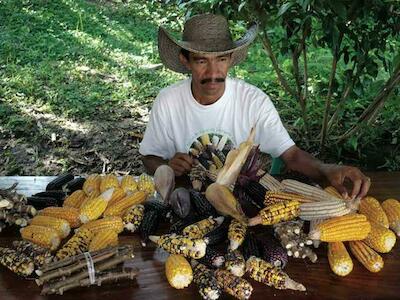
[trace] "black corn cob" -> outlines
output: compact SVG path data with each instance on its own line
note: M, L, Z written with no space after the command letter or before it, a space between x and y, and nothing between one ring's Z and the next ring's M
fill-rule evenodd
M0 247L0 263L7 268L17 274L21 276L27 276L31 275L34 270L34 264L32 259L20 253L13 249Z
M210 268L217 268L221 267L224 263L225 262L225 258L223 254L222 254L214 248L207 245L206 251L204 256L202 258L198 259L198 263L199 262Z
M208 239L208 245L214 245L219 244L226 241L227 239L229 225L231 221L231 219L227 217L226 216L222 224L210 232L205 235L204 237Z
M205 218L209 216L217 216L219 215L215 209L205 197L202 193L199 192L192 189L190 191L191 201L193 205L195 211L201 218Z
M274 237L272 233L267 232L261 236L260 241L261 250L262 254L261 258L268 262L273 266L278 267L282 269L287 265L288 259L287 251L282 247L280 242Z
M238 299L249 299L252 293L253 289L250 283L246 280L240 277L238 277L226 270L220 269L215 271L215 275L219 285L222 286L225 292Z
M145 247L149 239L148 238L149 236L154 234L157 230L159 225L160 220L160 216L157 211L153 210L146 210L145 208L145 212L143 218L143 219L139 227L139 234L140 232L142 246Z
M225 255L225 269L229 271L234 275L240 277L242 277L245 273L245 261L243 256L240 252L239 250L235 250L231 251L227 251L229 252Z
M246 260L252 256L259 257L263 256L262 255L259 242L254 233L248 231L246 235L245 239L242 245L242 252L245 259Z
M40 267L43 265L52 261L53 257L49 249L47 249L32 243L28 241L22 240L18 240L20 241L13 241L13 248L19 253L21 253L32 259L35 265L35 266Z
M86 179L82 177L77 177L66 184L63 189L67 194L72 194L74 191L79 190L83 188L83 185Z
M171 233L182 234L182 230L186 227L200 220L200 219L197 215L191 214L189 214L186 218L180 219L182 218L175 218L174 217L175 221L170 227L169 233L170 232Z
M247 194L250 195L251 195L251 197L254 201L260 207L264 207L264 203L265 195L267 190L258 182L253 181L249 181L248 184L244 185L244 188Z
M168 221L170 216L171 212L170 208L165 203L158 200L153 197L144 203L144 205L145 211L149 211L152 210L157 212L162 220L164 221Z
M53 180L49 183L48 183L46 187L46 191L57 190L62 190L62 187L66 184L74 179L74 178L73 174L69 173L64 173L58 176Z
M204 265L193 260L192 262L193 270L193 282L197 285L199 293L204 300L215 300L219 298L222 292L221 288L217 280L214 275L214 271L210 270Z
M242 188L238 187L239 188L235 188L234 193L235 197L237 198L240 205L245 215L251 218L257 216L259 211L263 208L258 205Z
M66 194L64 191L60 190L52 190L50 191L40 192L33 195L31 196L40 197L47 197L56 199L59 204L61 206L66 196Z
M27 197L27 204L30 205L31 205L37 209L41 209L52 206L59 206L57 199L49 197L44 197L30 196L32 197Z

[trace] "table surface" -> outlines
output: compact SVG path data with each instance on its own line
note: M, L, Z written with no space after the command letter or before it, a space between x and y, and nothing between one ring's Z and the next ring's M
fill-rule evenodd
M269 296L278 299L286 299L290 298L303 299L400 299L400 247L398 242L389 254L382 254L386 266L377 274L368 272L355 258L353 272L346 277L342 278L332 273L329 267L326 252L326 244L322 244L316 251L319 258L315 264L303 259L291 259L285 269L291 278L304 284L308 288L306 292L279 290L265 286L250 279L254 289L251 299L264 299ZM0 300L26 299L36 300L49 299L97 299L104 296L116 299L141 299L145 297L149 299L201 299L194 284L184 290L176 290L169 286L164 274L164 263L157 257L158 252L152 244L142 249L137 235L123 233L120 237L120 244L133 244L135 251L135 265L141 270L136 280L117 284L71 290L62 296L53 295L49 296L40 296L40 289L33 280L27 280L19 277L5 268L0 266ZM382 201L390 197L400 199L400 172L375 172L367 174L371 177L373 183L369 194ZM11 242L19 237L18 230L9 228L0 234L0 246L9 246ZM35 179L36 185L47 181L37 177L18 177L19 182L31 182ZM0 188L14 178L0 177ZM234 299L225 294L219 299ZM21 190L27 189L20 185Z

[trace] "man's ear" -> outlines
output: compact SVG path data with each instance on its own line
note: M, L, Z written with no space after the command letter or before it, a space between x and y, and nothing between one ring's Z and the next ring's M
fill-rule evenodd
M179 55L179 59L182 64L189 70L191 70L189 62L185 56L181 53Z

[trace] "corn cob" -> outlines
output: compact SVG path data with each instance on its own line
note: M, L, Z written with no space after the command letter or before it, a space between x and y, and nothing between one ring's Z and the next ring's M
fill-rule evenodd
M266 194L267 190L259 183L254 181L249 181L244 187L245 190L248 195L251 195L251 197L256 203L259 207L263 207L264 205L264 201Z
M223 290L232 296L238 299L249 299L252 293L253 288L249 282L242 278L236 276L226 270L220 269L215 271L215 276L219 285L223 288Z
M345 215L350 213L351 209L346 206L346 202L339 200L328 200L326 201L315 202L309 203L302 203L300 206L300 210L299 217L303 220L310 221L316 219L327 218Z
M56 254L56 258L59 260L77 255L87 251L90 243L93 238L93 234L90 230L86 229L79 229L79 231L72 236L63 246L62 248L58 250Z
M223 223L224 217L220 217L214 218L210 217L197 222L188 226L183 229L182 234L188 236L192 238L203 238L206 234L210 232Z
M154 194L155 190L155 188L153 180L150 176L144 173L140 175L138 181L138 189L139 191L143 191L150 195Z
M68 236L70 232L70 227L69 223L65 220L64 219L47 216L36 216L31 220L30 224L40 226L52 228L56 231L61 239L62 239Z
M204 217L213 216L217 216L218 214L214 207L208 201L200 192L194 190L190 190L191 202L192 206L193 205L194 209L198 215Z
M58 200L54 198L48 197L43 197L33 196L29 196L31 197L27 197L27 204L33 206L34 208L39 210L48 207L55 207L59 205Z
M273 266L267 262L259 258L253 256L248 259L246 263L246 271L249 272L250 277L255 280L278 289L290 289L294 290L305 291L306 289L303 285L293 280L285 273L279 269Z
M234 189L234 195L237 199L244 213L247 217L253 217L257 215L259 210L264 207L260 207L251 197L244 189L238 186L238 187Z
M206 241L203 239L195 239L180 235L170 234L166 234L161 236L149 236L149 239L168 252L172 254L180 254L184 256L193 258L198 259L204 256L206 251Z
M317 225L315 230L309 233L309 237L313 240L315 239L327 242L346 241L361 240L365 239L371 230L371 226L364 215L358 214L351 214L346 216L336 217L332 218Z
M192 259L193 275L193 281L198 287L199 293L204 300L215 300L219 298L222 292L217 280L214 275L214 272L209 269L201 263L196 263L196 261Z
M371 224L371 230L367 237L365 238L364 242L370 247L376 251L382 253L389 253L394 246L396 242L396 235L390 230L386 228L380 224L374 222L370 222Z
M208 245L214 245L219 244L227 240L228 238L228 231L229 225L231 221L227 218L225 218L222 224L204 236L208 241Z
M131 207L123 217L124 228L131 232L135 232L139 227L143 219L144 214L144 210L145 210L143 205L139 204L140 205L135 205Z
M119 187L119 182L117 176L113 174L108 174L101 178L101 182L99 187L100 193L102 193L111 188L115 188Z
M207 176L207 170L199 163L198 163L191 169L188 175L190 179L192 186L193 190L200 191L203 185L206 180Z
M343 242L332 242L328 244L328 259L331 270L337 275L342 276L346 276L352 271L353 267L353 262Z
M229 226L228 233L228 238L230 242L229 249L232 250L236 250L243 242L245 238L247 227L245 224L240 222L233 218Z
M106 209L108 202L111 198L112 197L113 189L109 189L96 198L89 199L87 202L85 201L80 209L80 212L79 217L82 223L86 223L90 221L98 219L103 213Z
M165 265L165 271L167 279L171 286L177 289L182 289L188 286L192 282L193 278L193 274L191 266L184 256L175 254L171 254L167 259Z
M57 200L57 206L62 205L63 202L66 196L66 194L64 191L60 190L53 190L51 191L46 191L33 194L33 196L40 197L47 197L52 198Z
M325 219L314 219L310 221L309 232L311 232L315 230L317 225L325 221ZM318 248L320 244L321 241L317 239L313 240L312 239L312 243L314 247L314 248Z
M329 186L324 189L324 190L328 193L337 198L342 199L343 199L342 195L332 186Z
M284 186L284 189L286 192L298 194L305 196L308 199L315 201L337 200L338 198L319 188L294 180L290 179L286 179L281 182Z
M98 192L100 191L101 177L100 175L96 174L90 174L86 179L83 185L82 189L86 194L87 196L91 196L93 193Z
M249 219L249 226L254 226L259 224L266 225L271 225L276 224L280 222L292 220L299 216L300 207L300 203L296 200L290 200L292 201L287 201L280 203L275 204L265 208L260 211L258 216Z
M134 205L142 204L146 199L146 193L142 191L139 191L122 199L118 201L111 206L106 209L103 214L105 216L123 216L128 209Z
M366 216L369 221L372 221L378 223L387 228L389 228L389 222L387 217L381 205L378 200L372 197L369 196L362 198L359 207L359 213L360 213Z
M281 269L285 268L288 261L288 255L287 250L283 248L280 242L274 237L272 233L268 232L269 233L264 234L260 240L261 254L261 258L263 259L272 265Z
M258 257L262 257L262 253L260 243L260 241L258 240L253 232L248 231L242 246L242 252L245 259L246 260L250 258L252 256Z
M115 187L112 196L107 205L107 208L113 205L120 200L127 196L127 195L122 188L118 187L116 189Z
M79 227L81 223L79 217L79 210L75 208L69 207L47 207L40 211L39 215L52 217L59 218L66 220L69 224L71 228L75 228Z
M200 221L198 217L199 216L193 215L195 214L191 214L186 217L187 218L181 219L179 219L170 226L170 228L169 233L182 234L183 229L188 226L197 222L198 221Z
M79 209L83 201L85 200L86 196L85 192L82 190L76 190L64 200L63 205L63 207L72 207L77 208Z
M74 179L74 176L70 173L65 173L56 177L55 179L48 183L46 187L46 191L61 190L63 186Z
M30 225L19 230L23 239L31 242L38 245L51 250L56 250L60 243L60 238L56 230L53 229L53 228L34 225Z
M245 260L242 254L237 250L232 250L234 251L228 251L228 252L225 256L225 269L229 271L234 275L240 277L242 277L245 273Z
M378 272L383 268L384 264L382 257L372 249L363 242L361 241L350 241L349 244L351 251L358 261L363 264L365 268L366 268L371 272Z
M156 211L161 219L165 221L170 221L170 218L171 210L169 206L153 197L151 197L144 203L145 209L145 211L152 211L150 210Z
M217 268L221 267L224 263L225 262L225 258L223 254L222 254L214 248L207 245L206 251L204 256L202 258L198 259L198 262L210 268Z
M32 243L28 241L21 240L19 241L13 241L13 248L19 253L21 253L31 258L36 266L39 267L52 261L53 257L49 249L47 249Z
M109 230L104 230L100 231L94 235L89 245L88 250L91 251L95 251L103 249L109 247L118 245L118 234L113 230L107 229Z
M400 236L400 203L398 200L394 199L387 199L382 203L382 207L386 214L388 218L390 230L391 229L398 235L396 236Z
M263 203L265 207L267 207L274 204L292 200L297 200L298 202L305 203L313 202L314 201L308 199L304 196L291 193L283 192L277 192L267 191L265 195L265 198Z
M141 242L143 247L146 246L148 240L150 235L154 235L157 230L160 222L160 216L157 211L147 211L145 208L144 216L139 228L139 232L141 237Z
M120 186L122 189L127 195L133 193L137 191L138 187L136 180L130 175L126 175L122 177Z
M282 191L284 187L283 186L279 181L269 174L267 173L261 178L260 178L259 182L263 187L272 192L278 192Z
M8 248L0 247L0 263L7 268L18 275L23 276L28 276L32 274L34 270L34 264L32 259L17 251L13 249Z
M114 230L118 234L122 232L124 227L124 226L123 222L121 218L116 216L111 216L113 217L106 217L92 221L89 222L82 225L79 229L79 230L83 230L84 229L89 230L95 234L100 231L108 229Z
M70 181L63 187L63 191L64 191L68 194L70 194L77 190L81 190L83 187L84 181L85 183L85 178L79 177L76 178Z

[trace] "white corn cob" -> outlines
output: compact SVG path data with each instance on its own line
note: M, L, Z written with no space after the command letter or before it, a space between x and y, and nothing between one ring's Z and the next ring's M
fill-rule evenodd
M316 187L294 180L288 179L284 179L281 183L284 187L284 191L293 193L300 194L316 201L338 200L342 200L332 195L320 188Z

